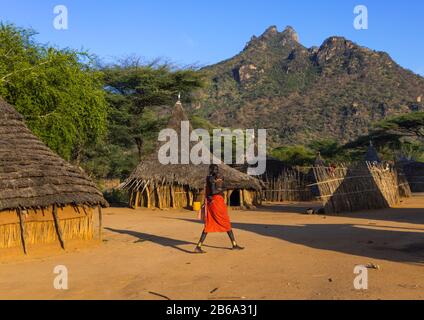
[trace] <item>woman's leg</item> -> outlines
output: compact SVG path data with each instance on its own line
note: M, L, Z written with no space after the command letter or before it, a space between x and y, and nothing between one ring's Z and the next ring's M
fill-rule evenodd
M245 248L238 246L238 245L235 239L235 238L234 234L232 230L228 231L227 233L232 243L233 249L234 250L242 250Z
M196 247L195 252L196 253L204 253L203 249L202 248L204 242L207 236L207 232L205 231L203 231L200 239Z

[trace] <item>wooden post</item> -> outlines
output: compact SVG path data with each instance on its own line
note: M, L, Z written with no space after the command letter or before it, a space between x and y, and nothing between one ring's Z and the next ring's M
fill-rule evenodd
M233 190L228 190L228 191L224 193L224 198L226 203L228 207L231 207L231 203L230 199L233 192Z
M148 186L146 186L145 190L147 197L147 208L151 208L151 203L150 190Z
M176 204L175 201L176 203L175 194L174 187L171 183L170 187L171 197L171 206L174 210L176 208Z
M135 202L134 209L138 209L139 208L140 192L138 189L136 192Z
M21 240L23 249L25 256L27 253L27 251L25 239L25 228L23 216L22 212L18 207L17 212L18 216L19 216L20 226Z
M157 185L155 189L156 190L158 202L157 207L160 209L162 209L162 203L161 188Z
M131 191L130 196L129 202L130 208L134 209L133 198L134 200L134 192L132 192Z
M99 238L101 242L102 240L102 236L103 224L103 220L102 222L103 218L102 209L100 205L98 207L99 223Z
M60 222L58 217L57 206L55 205L53 205L53 216L56 229L61 247L63 248L61 249L65 249L65 243L63 237L62 228L61 230Z

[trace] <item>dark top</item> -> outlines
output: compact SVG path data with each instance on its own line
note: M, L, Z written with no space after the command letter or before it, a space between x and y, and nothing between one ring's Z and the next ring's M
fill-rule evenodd
M207 177L206 192L208 199L210 199L215 195L224 195L224 190L225 192L224 185L224 180L222 177L209 176Z

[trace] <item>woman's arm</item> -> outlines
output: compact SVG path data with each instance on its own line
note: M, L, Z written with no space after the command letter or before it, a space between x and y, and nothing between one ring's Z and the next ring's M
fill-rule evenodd
M208 179L211 195L215 195L222 194L224 191L223 184L224 182L222 178L216 178L212 176L211 175Z

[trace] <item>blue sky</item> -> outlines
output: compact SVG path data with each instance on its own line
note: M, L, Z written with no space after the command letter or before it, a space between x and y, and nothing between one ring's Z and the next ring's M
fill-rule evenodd
M157 57L168 58L181 65L196 63L202 65L214 63L231 57L241 51L252 35L260 35L269 25L275 25L282 31L287 24L293 26L298 33L301 41L305 46L319 45L329 36L340 35L372 49L386 51L402 66L424 75L424 0L405 0L401 1L389 0L299 0L293 1L277 0L122 0L0 0L0 19L25 27L31 27L39 32L38 38L40 42L78 49L84 48L98 55L107 62L116 58L133 54L149 59ZM66 5L69 11L69 29L65 31L56 30L53 26L54 13L53 8L57 5ZM353 26L354 15L353 10L356 5L366 5L369 11L369 29L357 31Z

